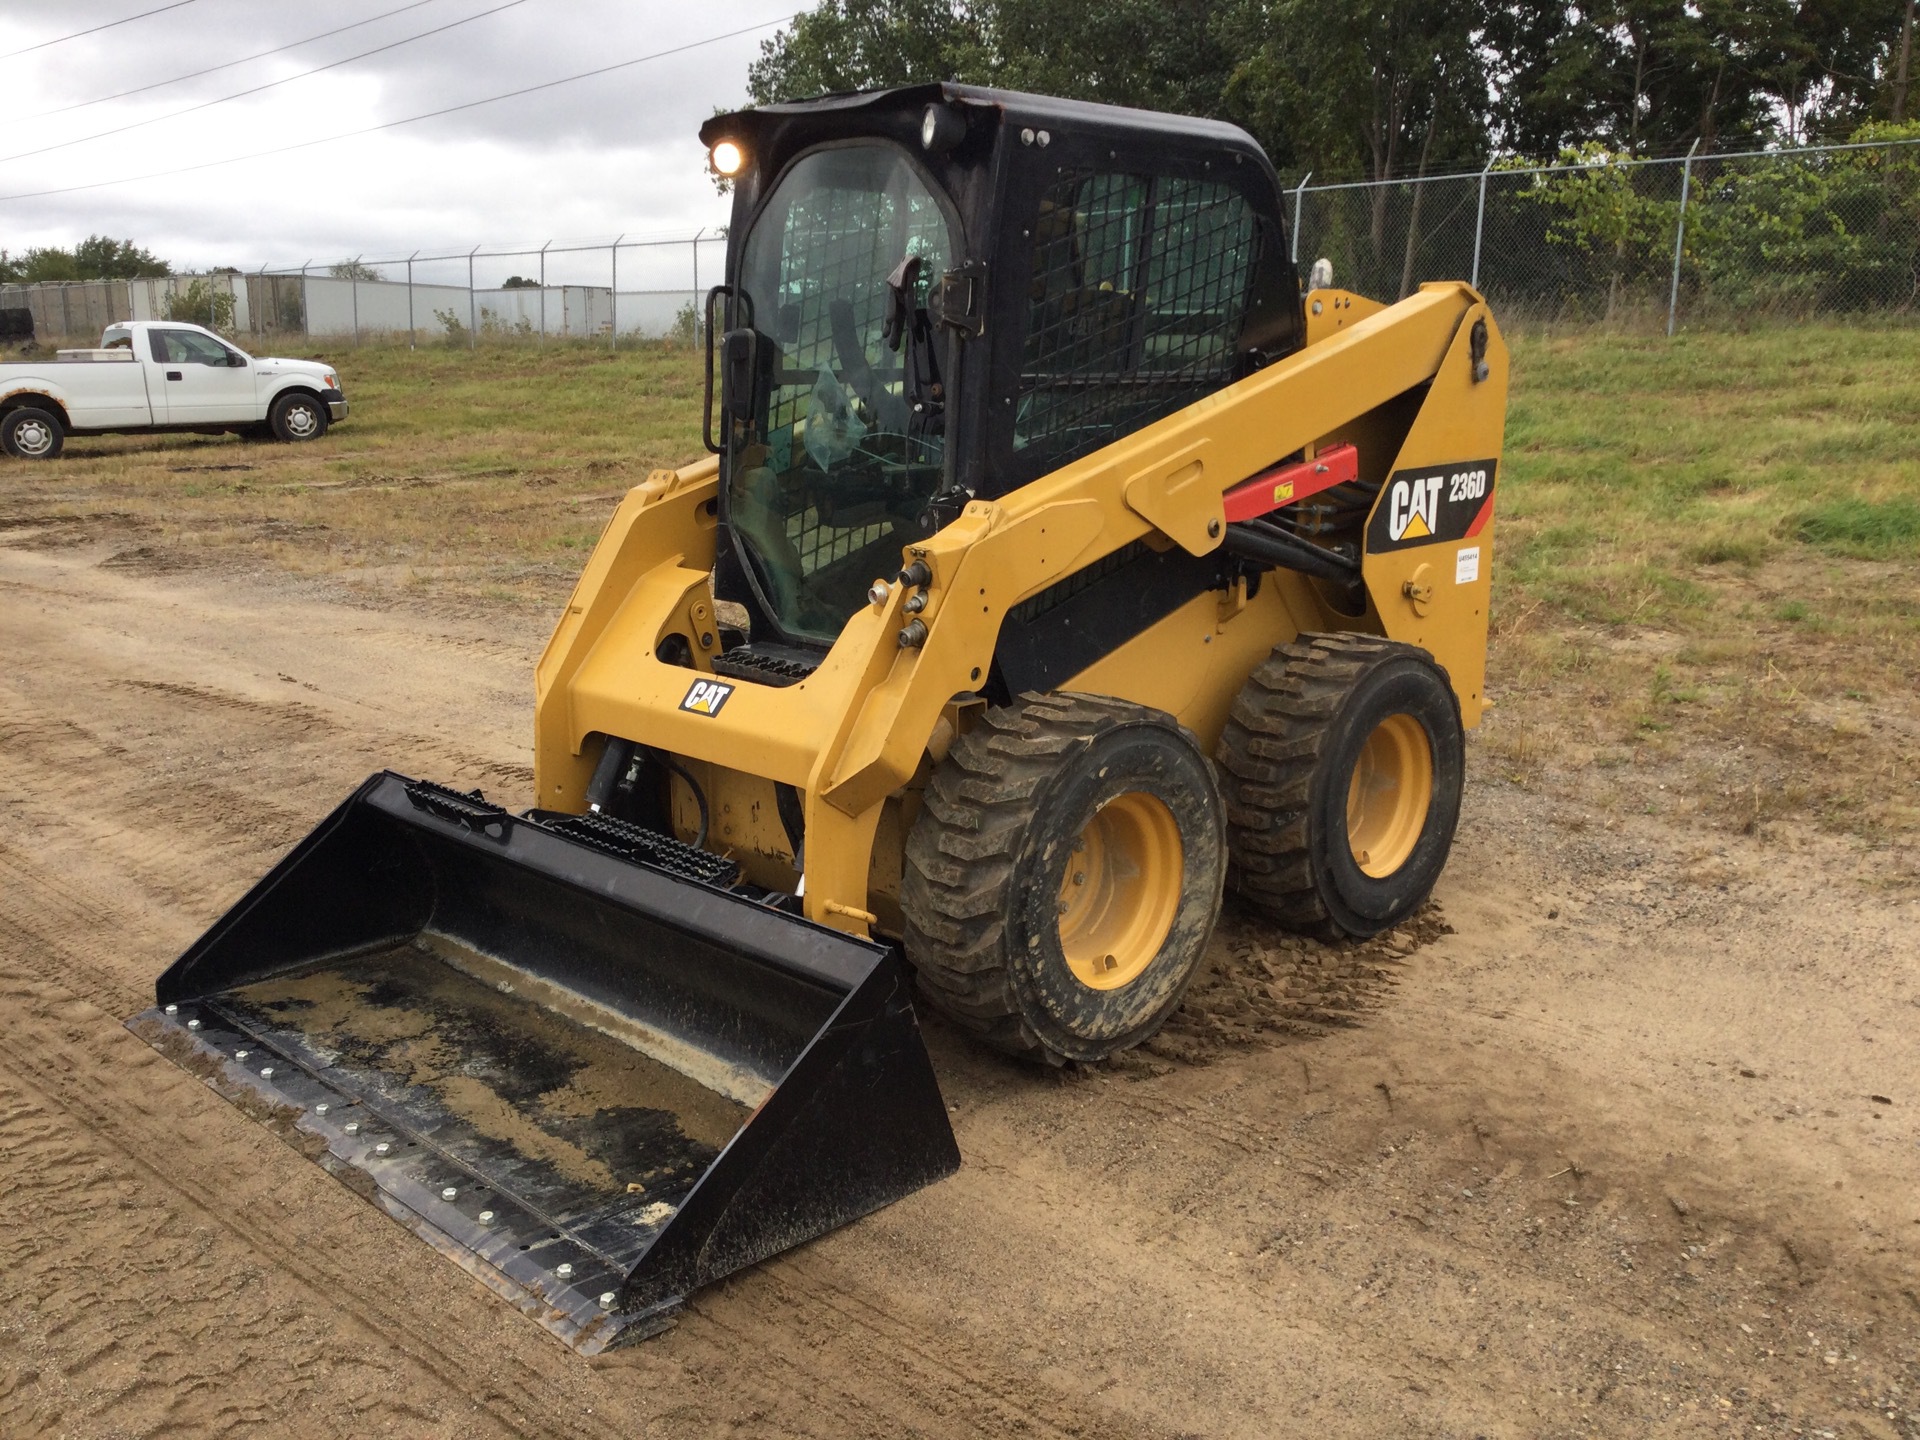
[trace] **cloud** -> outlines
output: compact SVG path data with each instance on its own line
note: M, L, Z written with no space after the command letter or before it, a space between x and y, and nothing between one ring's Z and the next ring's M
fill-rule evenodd
M728 204L709 184L696 128L713 110L744 103L746 70L768 29L548 91L362 137L160 179L0 204L0 247L70 243L92 232L132 238L181 266L254 265L463 252L474 246L685 234L726 224ZM685 44L783 16L782 0L710 0L698 6L594 0L530 0L497 14L259 94L0 166L0 194L81 185L201 163L381 124ZM22 116L197 70L392 10L406 0L356 0L321 9L209 0L11 59L19 48L144 9L141 0L89 1L0 15L0 85L12 114ZM425 5L302 47L134 97L8 125L0 154L14 154L147 119L309 69L491 8L501 0L432 0ZM604 254L549 257L549 278L605 281ZM673 268L675 250L621 253L622 276ZM501 261L496 279L528 265ZM421 271L465 271L464 261Z

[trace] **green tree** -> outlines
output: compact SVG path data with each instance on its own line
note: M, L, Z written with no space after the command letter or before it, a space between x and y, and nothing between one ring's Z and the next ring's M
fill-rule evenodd
M81 279L153 278L172 274L172 267L129 239L117 240L101 235L92 235L74 247L74 262Z
M369 282L380 281L384 278L379 269L355 259L329 265L329 274L334 278Z
M164 276L171 273L171 267L128 239L118 241L94 234L70 250L57 247L31 247L18 257L0 249L0 282L29 283Z

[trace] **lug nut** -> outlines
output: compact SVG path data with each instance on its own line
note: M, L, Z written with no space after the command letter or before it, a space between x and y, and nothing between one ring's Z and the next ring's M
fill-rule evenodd
M361 1127L358 1122L348 1122L344 1128L345 1133L349 1135L357 1135Z
M482 1210L478 1216L478 1220L482 1225L491 1224L494 1219L494 1212L491 1210Z
M315 1114L323 1116L329 1113L330 1105L326 1103L320 1103L315 1106Z
M268 1066L261 1070L261 1076L268 1079L272 1078L275 1073L274 1067Z
M609 1291L601 1294L598 1300L600 1308L604 1310L612 1310L617 1302L616 1292Z
M391 1147L389 1142L379 1142L375 1147L375 1153L379 1155L387 1155L390 1151Z
M573 1273L573 1266L569 1263L563 1263L557 1266L554 1273L558 1278L565 1279L570 1279Z
M201 1021L196 1018L187 1020L187 1028L191 1031L198 1031L201 1027Z
M443 1200L451 1201L457 1197L458 1192L456 1187L448 1186L442 1189L440 1193Z
M1072 883L1076 886L1084 886L1086 878L1084 872L1076 872L1072 878Z
M250 1051L246 1049L240 1049L235 1052L235 1058L243 1061L248 1058Z
M164 1013L170 1016L178 1014L178 1008L177 1004L169 1004L164 1007Z

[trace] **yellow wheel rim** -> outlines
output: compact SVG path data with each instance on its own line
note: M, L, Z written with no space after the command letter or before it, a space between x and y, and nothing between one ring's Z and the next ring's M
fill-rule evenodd
M1069 855L1059 894L1059 930L1064 957L1076 978L1093 989L1115 990L1135 980L1157 955L1170 930L1181 900L1184 864L1178 823L1164 802L1145 792L1128 792L1106 803L1085 826Z
M1348 839L1355 862L1365 874L1382 879L1396 872L1409 858L1425 826L1433 791L1433 760L1431 746L1423 727L1410 714L1395 714L1384 719L1370 735L1357 760L1350 782L1347 805Z

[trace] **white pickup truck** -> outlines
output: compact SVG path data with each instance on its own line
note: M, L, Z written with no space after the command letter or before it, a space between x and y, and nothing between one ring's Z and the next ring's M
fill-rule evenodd
M208 329L180 322L136 321L108 326L97 349L59 351L55 360L0 363L0 453L23 459L50 459L60 455L66 435L148 431L231 432L292 442L317 439L349 409L335 371L324 363L249 356Z

